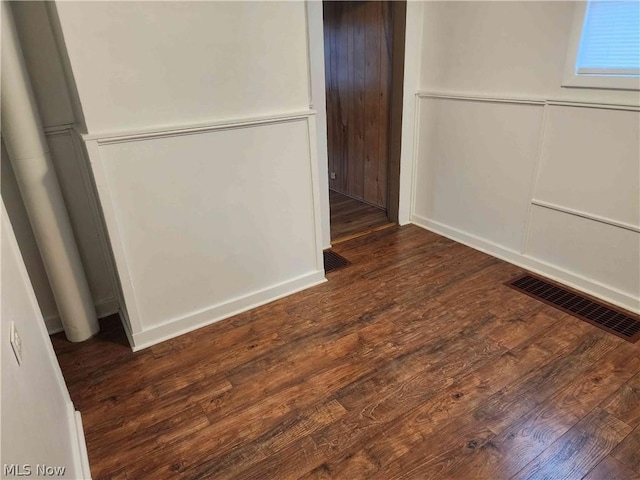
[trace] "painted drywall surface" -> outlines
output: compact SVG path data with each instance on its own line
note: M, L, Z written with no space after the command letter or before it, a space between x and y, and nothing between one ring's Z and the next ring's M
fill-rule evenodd
M205 123L215 119L251 117L257 113L277 113L307 109L309 104L305 4L301 2L57 2L56 7L89 132L123 131L154 126Z
M534 199L584 212L617 222L630 225L640 229L640 117L637 112L562 106L549 106L548 113Z
M414 222L431 227L460 240L572 284L632 310L640 310L638 258L640 247L638 224L640 217L640 121L637 92L561 88L561 83L575 4L559 2L426 2L424 7L421 73L418 102L416 168L413 216ZM623 107L601 105L610 103L619 104Z
M499 97L520 96L535 96L607 103L625 103L638 104L638 94L633 92L591 89L565 88L561 86L566 56L577 2L546 2L542 1L496 2L489 1L449 2L424 2L424 25L420 88L424 91L444 91L473 93Z
M304 2L175 2L79 3L59 2L55 7L88 129L85 139L122 285L134 348L138 349L322 281L321 194L318 170L322 170L315 115L309 110L311 90L308 55L307 13Z
M532 107L527 105L481 102L449 101L441 99L423 100L420 107L421 147L420 155L431 160L418 163L416 174L416 191L415 214L471 232L488 240L516 250L522 245L529 204L529 189L533 173L543 110L541 106ZM479 159L491 159L490 167Z
M74 410L50 342L9 221L3 206L2 215L2 269L1 336L2 402L1 406L2 452L1 465L19 464L24 472L24 465L31 465L32 478L45 478L35 474L37 465L66 468L65 476L56 478L84 479L79 459L79 445L75 427ZM18 364L9 343L10 322L15 322L22 344L22 363Z
M306 120L278 124L114 144L101 147L101 154L121 240L143 330L175 320L234 298L317 270L311 175Z
M549 209L534 206L532 210L531 223L531 234L528 244L527 253L532 257L571 271L583 277L597 281L629 296L637 298L640 285L640 243L636 232L620 228L574 215L569 215Z

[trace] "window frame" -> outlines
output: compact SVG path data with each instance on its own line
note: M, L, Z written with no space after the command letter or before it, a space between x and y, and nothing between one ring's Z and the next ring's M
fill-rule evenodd
M562 87L571 88L588 88L603 89L626 90L632 90L636 91L640 90L640 78L637 76L625 76L608 74L576 74L576 63L581 41L584 22L587 9L588 1L581 1L575 3L573 21L563 74Z

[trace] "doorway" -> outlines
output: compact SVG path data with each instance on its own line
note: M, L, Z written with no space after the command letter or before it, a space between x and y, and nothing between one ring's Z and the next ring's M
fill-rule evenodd
M323 7L327 135L331 242L336 243L396 224L398 216L400 142L402 115L402 92L404 61L404 35L406 16L406 2L382 1L324 1Z

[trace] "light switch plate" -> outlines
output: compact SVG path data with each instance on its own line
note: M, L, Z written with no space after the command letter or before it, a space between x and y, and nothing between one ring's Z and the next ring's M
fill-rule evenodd
M15 356L19 365L22 363L22 346L21 339L14 322L12 321L10 324L10 342Z

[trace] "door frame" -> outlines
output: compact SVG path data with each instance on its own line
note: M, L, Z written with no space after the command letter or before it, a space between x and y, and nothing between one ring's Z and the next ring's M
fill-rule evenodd
M392 43L391 84L389 128L388 162L387 167L387 216L391 222L399 224L400 184L402 140L403 106L406 26L407 8L407 1L391 1L392 11L392 28L393 32Z
M388 202L387 213L391 221L403 225L411 223L414 167L414 159L416 96L419 89L420 67L419 63L422 37L422 25L423 11L422 2L406 1L397 2L393 1L392 6L394 33L393 43L391 111L389 143L390 147L388 185ZM308 64L309 72L309 108L316 111L316 142L320 186L321 221L323 248L330 248L330 217L328 187L328 168L324 48L323 9L321 0L306 0ZM401 44L405 55L394 50Z

